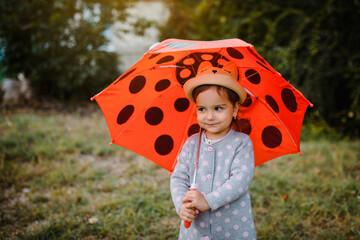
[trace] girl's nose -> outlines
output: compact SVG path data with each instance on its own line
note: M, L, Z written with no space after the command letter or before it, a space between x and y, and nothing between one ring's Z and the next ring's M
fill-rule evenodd
M210 120L214 119L214 115L210 110L207 114L207 119Z

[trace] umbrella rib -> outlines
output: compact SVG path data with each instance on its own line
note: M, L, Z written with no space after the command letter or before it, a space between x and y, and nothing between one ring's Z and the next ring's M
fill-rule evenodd
M181 147L178 150L178 152L177 152L175 160L173 164L172 168L173 170L177 162L177 157L181 151ZM182 141L180 145L181 146L182 146L187 139L187 137L184 137L183 136ZM192 109L190 110L190 114L193 113L193 109L197 107L196 106L195 104L192 104ZM189 127L189 126L191 123L189 120L185 128L185 130L190 128ZM185 136L187 135L187 131L183 131L184 135Z
M256 95L248 89L245 90L249 91L253 96L254 94L255 98L260 99L260 100L272 113L278 120L284 128L286 131L288 135L291 139L293 143L300 153L300 149L298 145L293 138L288 129L283 122L279 117L273 110L266 102L265 100L260 97Z
M201 62L201 60L194 54L194 56L196 59L197 60L199 61L197 62ZM194 52L190 51L187 51L193 54ZM193 68L194 72L195 74L195 70Z
M217 53L217 57L216 55L215 60L220 54L220 52L225 48L220 48L220 49ZM219 61L217 61L217 67L219 67ZM220 59L222 59L223 55L222 57L222 54Z
M192 55L194 53L192 51L188 51L188 53L190 53L190 54L189 54L187 54L187 58L190 59L189 55L190 56L191 53ZM194 73L196 73L195 69L194 68L193 64L191 64L191 67ZM196 55L193 56L196 58ZM198 60L198 59L197 58L197 60Z

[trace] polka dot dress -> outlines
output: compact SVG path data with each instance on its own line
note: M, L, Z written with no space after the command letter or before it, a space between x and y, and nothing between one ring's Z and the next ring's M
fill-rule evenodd
M254 173L254 164L253 145L248 135L231 130L226 137L215 143L209 144L202 138L196 183L197 183L197 190L203 194L212 210L201 212L188 229L184 228L183 221L180 227L179 239L256 239L256 232L252 213L250 197L248 189ZM193 179L195 164L194 155L195 157L197 149L198 133L188 139L183 146L178 158L178 162L171 177L171 192L173 201L177 212L179 212L181 205L181 201L185 194L188 190Z

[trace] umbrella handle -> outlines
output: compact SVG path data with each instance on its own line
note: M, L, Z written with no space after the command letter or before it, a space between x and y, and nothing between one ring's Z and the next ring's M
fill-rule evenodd
M185 221L184 220L184 224L185 228L189 228L191 226L191 222Z
M190 227L192 222L184 221L184 224L185 228L189 228ZM195 188L191 188L190 190L197 190Z

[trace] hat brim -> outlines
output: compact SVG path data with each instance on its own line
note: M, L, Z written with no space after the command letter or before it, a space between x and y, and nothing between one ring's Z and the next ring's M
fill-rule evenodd
M240 104L244 102L246 98L247 94L246 91L243 86L242 86L230 76L213 74L207 74L199 76L198 76L191 79L186 82L183 86L184 91L187 97L193 102L195 102L195 100L192 95L195 88L204 85L215 85L225 87L233 91L238 94L240 100L239 101Z

